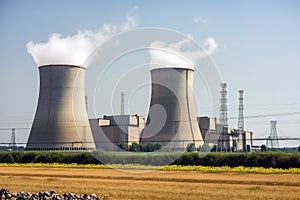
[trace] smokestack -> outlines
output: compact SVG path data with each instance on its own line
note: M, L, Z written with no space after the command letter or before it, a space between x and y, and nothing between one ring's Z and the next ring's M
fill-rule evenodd
M145 129L143 130L140 143L159 143L171 150L185 150L190 143L194 143L197 148L202 145L203 141L199 127L197 123L195 112L193 94L192 85L193 87L193 76L194 70L189 68L160 68L156 69L152 69L151 72L152 90L150 107Z
M85 101L84 82L85 68L79 66L69 65L45 65L39 67L40 81L40 87L38 103L36 112L26 148L28 150L94 150L95 146L90 127L87 114Z

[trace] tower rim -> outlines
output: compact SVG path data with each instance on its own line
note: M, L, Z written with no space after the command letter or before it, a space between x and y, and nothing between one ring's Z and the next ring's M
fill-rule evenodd
M195 70L190 68L176 67L164 67L160 68L155 68L150 70L150 72L151 72L155 70L165 70L172 69L176 70L180 69L185 70L189 70L194 72Z
M47 64L49 65L44 65L38 66L39 70L40 68L51 67L68 67L77 68L81 68L85 70L86 70L86 68L78 65L66 64Z

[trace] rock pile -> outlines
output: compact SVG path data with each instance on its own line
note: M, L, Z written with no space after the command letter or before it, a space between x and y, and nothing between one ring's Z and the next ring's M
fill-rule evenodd
M7 189L3 188L4 189L0 189L0 200L102 200L102 198L97 196L96 194L78 194L70 193L58 194L53 190L49 192L39 192L31 194L32 193L26 192L17 192L19 193L10 192ZM104 198L107 199L107 198L108 197Z

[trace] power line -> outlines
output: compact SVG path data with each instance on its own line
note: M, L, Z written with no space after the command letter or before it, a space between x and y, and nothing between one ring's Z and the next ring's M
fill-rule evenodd
M21 130L27 130L32 128L29 128L25 127L27 128L23 127L21 128L0 128L0 130L10 130L14 129Z
M294 103L281 103L267 104L248 104L248 106L285 106L296 105L300 105L300 103L296 102Z
M294 141L299 140L300 142L300 138L292 137L279 137L276 139L271 139L268 137L264 138L252 138L252 140L296 140Z
M267 117L278 116L282 116L295 115L299 115L300 113L300 112L286 112L288 113L284 113L268 114L260 115L246 116L243 118L262 118ZM231 117L227 119L233 120L231 119L239 119L236 117Z

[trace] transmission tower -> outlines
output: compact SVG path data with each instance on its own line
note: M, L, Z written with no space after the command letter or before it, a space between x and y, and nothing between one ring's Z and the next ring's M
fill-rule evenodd
M242 131L244 131L244 120L243 109L244 111L243 98L244 100L243 95L244 91L243 90L239 90L239 106L238 111L239 109L238 122L238 129Z
M227 151L228 149L229 140L228 133L228 129L227 108L227 84L225 83L221 83L221 87L220 96L221 94L220 103L220 116L219 123L218 132L220 136L219 139L218 144L220 151Z
M220 117L219 122L223 127L227 127L228 126L227 111L228 111L227 104L227 84L225 83L221 83L221 88L220 95L221 93L220 104Z
M12 132L11 137L10 147L13 149L15 149L16 145L15 136L15 128L12 128Z
M277 121L271 121L271 127L270 136L268 137L266 146L269 148L274 149L279 148L279 142L277 133L276 124L277 126Z
M244 91L243 90L239 90L239 104L238 111L239 109L238 122L238 130L239 134L238 138L242 137L242 146L243 152L246 152L247 148L246 143L246 138L244 128L244 117L243 113L244 109L243 100L244 100L243 95Z
M125 96L124 92L121 92L121 115L124 115L124 96Z

